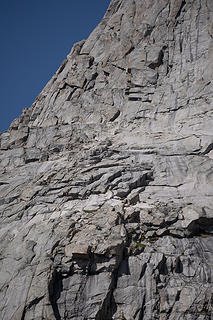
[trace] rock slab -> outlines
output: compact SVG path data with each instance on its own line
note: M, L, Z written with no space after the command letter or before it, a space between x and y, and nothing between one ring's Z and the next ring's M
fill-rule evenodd
M24 109L22 115L13 121L8 131L0 134L0 319L5 320L63 320L67 319L84 320L206 320L213 319L213 100L213 2L209 0L112 0L104 18L87 40L77 43L54 75L29 109Z

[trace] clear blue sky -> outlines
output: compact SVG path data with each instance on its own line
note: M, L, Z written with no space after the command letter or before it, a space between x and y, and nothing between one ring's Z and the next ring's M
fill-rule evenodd
M0 37L1 41L0 58L0 132L7 130L12 120L21 114L21 110L25 107L29 107L45 85L52 76L71 49L74 43L88 37L91 32L101 20L108 7L110 0L4 0L0 0Z

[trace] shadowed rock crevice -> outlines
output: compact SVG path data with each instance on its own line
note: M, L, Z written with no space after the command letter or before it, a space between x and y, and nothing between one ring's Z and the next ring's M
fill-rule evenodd
M114 300L113 293L114 288L115 290L117 280L116 277L116 272L114 272L112 276L112 282L109 291L106 296L102 305L95 318L95 320L100 320L104 319L109 320L113 319L113 315L116 311L116 304Z
M28 311L34 308L35 308L36 305L40 303L40 301L42 301L44 297L45 296L41 296L41 297L36 298L30 302L27 306L25 306L21 319L21 320L25 320L25 317Z
M158 57L157 62L152 62L152 63L148 65L148 67L155 70L156 68L160 67L163 63L164 56L164 52L166 48L166 46L164 46L163 49L160 50Z
M60 274L56 271L54 271L52 275L52 279L50 281L48 286L49 296L49 300L51 304L55 318L57 320L61 320L62 318L60 314L59 309L57 302L60 297L61 293L63 290L62 282L62 278Z
M175 17L175 20L179 20L178 19L184 10L184 9L186 5L186 1L184 0L182 2L181 0L181 5Z
M202 217L196 220L192 221L188 227L189 231L194 235L212 235L213 237L213 218L208 218Z
M211 143L202 154L205 155L212 151L213 149L213 143Z

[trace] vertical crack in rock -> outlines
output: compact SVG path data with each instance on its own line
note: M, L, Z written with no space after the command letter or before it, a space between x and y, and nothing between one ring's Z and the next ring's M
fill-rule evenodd
M112 273L111 280L112 278L109 290L104 300L102 305L95 318L95 320L101 320L103 319L110 320L112 319L113 315L116 311L116 306L113 295L113 292L116 287L116 281L117 283L116 275L117 271L116 271Z
M180 7L178 12L177 13L175 17L176 22L181 15L185 6L186 6L186 2L187 1L183 0Z
M48 286L49 300L51 304L55 318L56 320L60 320L62 319L60 314L59 309L57 302L60 297L62 290L63 292L62 280L60 274L55 270L52 275L52 277L50 281Z

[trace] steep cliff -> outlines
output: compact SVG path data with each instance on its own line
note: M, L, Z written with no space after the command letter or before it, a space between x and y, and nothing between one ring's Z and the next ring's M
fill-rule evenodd
M59 69L29 109L25 109L20 117L13 121L8 131L0 135L0 303L0 319L7 320L73 319L78 320L148 320L152 319L169 320L204 320L213 319L213 67L213 0L112 0L104 18L87 40L76 44Z

